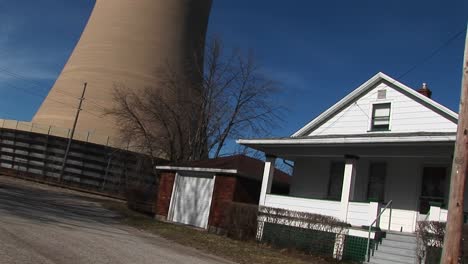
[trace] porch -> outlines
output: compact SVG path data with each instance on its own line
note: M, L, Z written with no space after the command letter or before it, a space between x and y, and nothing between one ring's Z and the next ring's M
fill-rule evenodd
M348 202L348 211L345 220L342 214L342 204L338 201L300 198L288 196L271 194L267 194L264 206L296 211L312 213L335 217L357 227L368 226L377 218L378 214L382 211L386 204L374 202ZM437 206L430 206L429 212L425 215L415 211L396 209L392 207L384 211L380 218L373 226L377 226L384 230L389 230L389 223L391 231L397 231L414 232L416 227L415 225L417 221L438 221L445 222L447 219L447 210ZM402 230L403 226L411 228Z
M260 204L264 206L325 215L335 217L356 227L368 226L376 221L374 225L386 230L401 232L415 232L418 220L446 221L446 207L453 148L452 144L414 142L410 144L362 144L350 146L308 146L265 149L268 154L265 164ZM269 187L270 171L278 159L288 160L294 163L289 196L272 194ZM391 201L391 206L376 220L380 212Z

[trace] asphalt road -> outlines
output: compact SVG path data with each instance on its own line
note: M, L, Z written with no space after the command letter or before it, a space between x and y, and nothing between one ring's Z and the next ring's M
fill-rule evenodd
M118 215L103 208L90 196L71 191L0 176L0 263L56 263L73 264L110 263L114 264L161 263L232 263L219 258L203 253L194 249L182 246L157 236L148 234L133 228L118 224L117 219Z

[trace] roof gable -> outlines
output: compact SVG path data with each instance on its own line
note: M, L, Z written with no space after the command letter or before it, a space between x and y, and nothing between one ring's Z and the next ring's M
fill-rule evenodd
M310 122L305 126L292 135L292 137L299 137L320 135L353 134L367 133L369 129L372 112L372 104L382 102L387 103L391 103L391 132L455 132L458 119L458 115L456 113L390 77L380 72L374 76L317 117ZM377 90L386 90L388 94L387 98L383 100L377 100Z

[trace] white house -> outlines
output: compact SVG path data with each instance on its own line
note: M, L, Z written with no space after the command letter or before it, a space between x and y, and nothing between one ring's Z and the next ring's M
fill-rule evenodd
M342 220L356 227L367 226L372 223L385 205L392 201L392 210L386 210L376 224L386 230L389 225L392 231L413 233L418 220L445 221L449 181L457 125L458 115L430 98L431 92L425 85L420 90L416 91L382 73L378 73L366 82L289 137L261 139L240 139L237 143L265 152L266 158L261 195L259 205L332 216ZM294 161L294 167L289 196L270 194L272 171L276 158Z

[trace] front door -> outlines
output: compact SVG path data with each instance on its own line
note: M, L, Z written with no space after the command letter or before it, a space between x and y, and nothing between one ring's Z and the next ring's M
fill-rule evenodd
M447 167L425 167L423 170L423 178L421 191L420 204L420 214L428 214L430 207L430 203L434 203L443 207L446 206L446 200L447 196L446 192L447 188Z

